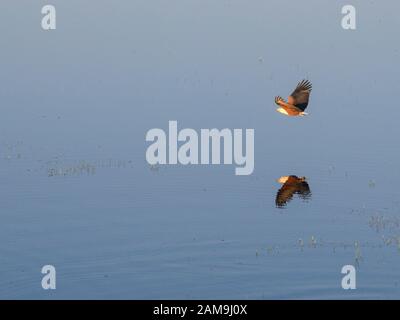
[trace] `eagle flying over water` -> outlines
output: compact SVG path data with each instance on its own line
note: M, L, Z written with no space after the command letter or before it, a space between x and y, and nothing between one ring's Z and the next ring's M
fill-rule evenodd
M308 114L304 112L308 105L309 99L310 94L312 89L312 84L307 80L302 80L297 86L289 97L287 102L280 96L275 97L275 103L280 106L277 111L288 116L303 116Z
M289 176L284 176L276 180L283 185L277 193L275 203L278 208L282 208L286 206L287 203L291 201L294 195L297 194L303 199L306 200L311 197L311 191L309 185L306 180L306 177L298 177L294 175Z

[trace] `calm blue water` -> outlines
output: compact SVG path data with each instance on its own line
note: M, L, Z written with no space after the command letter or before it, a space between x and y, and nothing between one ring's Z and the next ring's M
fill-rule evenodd
M296 4L292 1L142 1L52 1L57 10L57 30L45 32L40 28L42 1L1 1L0 8L1 52L0 97L0 299L104 299L211 299L400 298L400 220L398 126L399 107L397 101L400 49L395 39L400 26L397 1L359 1L354 4L357 10L357 31L345 31L340 26L342 1L308 1ZM168 120L178 120L178 128L253 128L255 132L255 170L251 176L234 176L234 166L159 166L152 169L145 160L146 132L152 128L168 129ZM298 81L306 77L314 83L307 118L289 118L275 112L274 95L288 96ZM306 176L312 196L306 201L295 195L283 209L275 207L275 197L281 185L275 180L288 175ZM357 265L357 290L341 289L341 267L347 264ZM55 265L57 272L57 289L45 291L41 286L41 267L47 264Z

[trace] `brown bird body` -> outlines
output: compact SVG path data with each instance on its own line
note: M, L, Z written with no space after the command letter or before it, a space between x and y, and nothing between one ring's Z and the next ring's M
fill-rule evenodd
M287 102L280 96L275 97L275 103L280 106L277 111L288 116L303 116L308 114L304 112L307 107L309 102L309 98L312 88L312 84L307 80L302 80L297 86L289 97Z
M308 199L311 195L311 191L305 177L298 177L294 175L289 176L284 176L278 179L278 183L284 184L277 193L275 202L277 207L281 208L285 207L288 202L292 199L294 194L298 194L302 199Z

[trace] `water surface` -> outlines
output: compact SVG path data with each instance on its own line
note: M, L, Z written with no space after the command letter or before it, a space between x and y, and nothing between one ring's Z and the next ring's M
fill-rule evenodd
M357 3L357 31L344 31L340 25L342 4L329 1L308 1L296 4L291 1L175 1L119 1L111 4L107 1L52 1L57 9L57 30L46 32L40 29L40 1L2 1L0 5L0 28L2 37L0 103L0 298L77 299L216 299L399 298L400 226L398 124L399 109L395 97L400 88L398 80L400 49L395 39L400 23L395 13L399 5L395 1ZM178 128L253 128L255 132L255 170L251 176L235 176L233 166L149 166L145 160L145 133L152 128L168 129L168 120L178 120ZM287 118L274 111L273 96L289 94L300 79L307 78L314 84L307 118ZM296 194L283 206L276 206L277 191L283 186L276 179L291 175L306 177L311 193L305 198ZM41 288L41 267L47 264L55 265L57 272L57 290L47 292ZM341 289L341 267L348 263L357 266L357 290Z

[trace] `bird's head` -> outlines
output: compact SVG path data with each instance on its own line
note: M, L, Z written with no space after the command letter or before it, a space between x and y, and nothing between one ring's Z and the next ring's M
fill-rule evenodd
M276 109L276 111L285 115L288 115L288 113L284 108L280 107Z
M282 184L286 183L286 182L289 178L289 176L283 176L277 179L277 181L278 183Z

